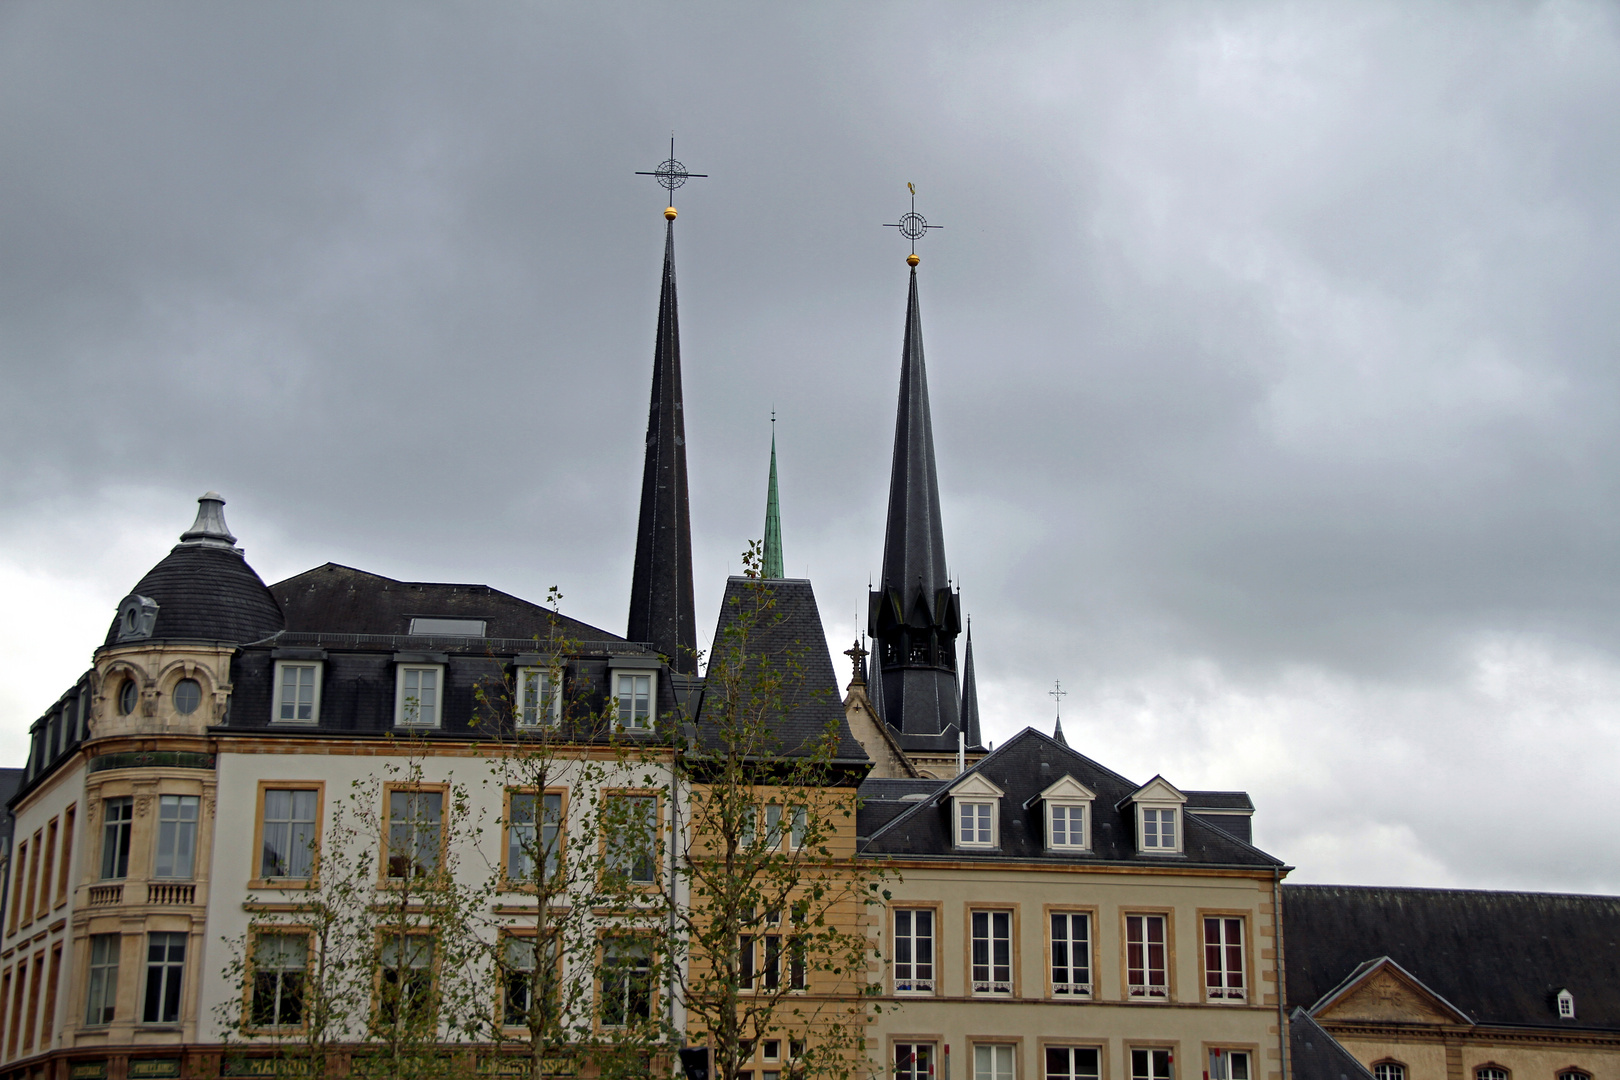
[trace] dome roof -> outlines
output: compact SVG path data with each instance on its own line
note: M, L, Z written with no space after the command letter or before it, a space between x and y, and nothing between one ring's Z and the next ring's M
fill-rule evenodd
M182 537L182 542L144 576L121 605L105 639L105 646L160 639L244 643L258 640L285 628L282 611L266 585L245 559L223 522L224 499L211 491L199 499L200 507L196 523Z

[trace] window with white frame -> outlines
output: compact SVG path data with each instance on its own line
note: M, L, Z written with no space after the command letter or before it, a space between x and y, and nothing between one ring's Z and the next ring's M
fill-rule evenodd
M1238 917L1207 917L1203 919L1204 937L1206 997L1213 1001L1246 1001L1244 944L1243 939L1243 919Z
M1172 808L1154 808L1144 807L1140 809L1142 827L1141 834L1142 838L1141 849L1148 852L1174 852L1179 850L1177 810Z
M1015 1046L1007 1044L979 1044L974 1046L974 1080L1016 1080L1015 1067Z
M1089 997L1091 993L1090 948L1090 914L1083 912L1053 912L1050 916L1050 942L1052 993L1056 996L1071 998Z
M1048 1046L1045 1051L1045 1080L1097 1080L1100 1076L1100 1051L1094 1047Z
M1510 1075L1507 1069L1493 1065L1478 1067L1474 1071L1475 1080L1509 1080Z
M117 995L121 937L114 933L94 935L90 937L86 1018L85 1024L95 1026L111 1023L115 1017Z
M274 705L272 720L277 723L318 723L319 714L322 665L316 662L278 661L275 666Z
M1154 914L1136 914L1126 916L1128 998L1165 1001L1168 997L1167 958L1167 916Z
M971 915L971 990L973 994L1002 995L1012 993L1011 911L973 911Z
M1406 1080L1407 1072L1406 1068L1402 1063L1385 1061L1375 1064L1372 1071L1376 1080Z
M1556 996L1556 1006L1558 1016L1563 1019L1573 1019L1576 1014L1573 994L1567 988L1560 990Z
M561 721L561 668L524 667L517 671L518 706L516 720L520 727L531 728L554 725Z
M995 802L958 798L956 802L958 833L957 842L959 847L993 847L995 843Z
M930 909L897 909L894 913L895 936L893 969L896 994L919 993L933 994L935 987L934 960L934 911Z
M160 795L157 849L154 863L153 876L159 878L189 878L193 876L196 851L199 800L198 796Z
M397 673L396 700L396 725L412 727L438 727L440 723L443 674L443 665L400 664Z
M318 841L317 823L319 792L312 788L265 788L264 793L261 834L262 838L259 866L261 879L283 878L306 879L312 877Z
M509 794L507 880L516 885L536 885L555 876L559 869L559 846L563 816L562 793L556 792L513 791ZM543 858L543 871L537 880L536 872Z
M1131 1052L1131 1080L1174 1080L1171 1070L1172 1057L1170 1049L1148 1048L1133 1048Z
M1057 803L1049 802L1047 806L1049 847L1055 850L1083 850L1089 847L1086 825L1086 806L1082 803Z
M1212 1048L1209 1052L1209 1080L1252 1080L1249 1051Z
M930 1042L907 1042L894 1044L894 1072L895 1080L935 1080L935 1044Z
M620 671L614 674L614 698L617 723L621 730L632 731L652 731L655 719L655 672Z
M250 1026L257 1028L299 1027L303 1022L304 981L308 964L309 936L301 933L262 933L257 938L253 958L250 1010Z

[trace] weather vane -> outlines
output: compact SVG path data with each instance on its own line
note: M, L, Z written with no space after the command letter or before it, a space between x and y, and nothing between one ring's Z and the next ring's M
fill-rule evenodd
M907 185L911 195L911 209L895 223L888 223L884 227L894 227L900 230L901 235L911 241L911 251L906 260L913 268L921 261L916 254L915 244L917 240L925 236L928 230L944 228L942 226L929 224L915 209L915 186L909 181Z
M684 164L674 157L674 137L672 133L670 148L670 156L660 164L656 170L649 172L637 170L636 175L655 176L659 184L670 192L669 200L671 204L666 207L665 218L672 221L677 215L673 202L673 191L681 187L691 178L707 178L707 174L697 174L688 172Z
M1057 714L1060 719L1061 714L1061 698L1069 693L1061 690L1061 684L1060 680L1055 680L1053 691L1048 692L1049 696L1053 696L1057 706Z

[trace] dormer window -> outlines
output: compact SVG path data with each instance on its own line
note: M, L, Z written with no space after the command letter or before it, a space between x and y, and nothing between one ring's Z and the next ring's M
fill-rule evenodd
M951 791L954 840L956 846L962 848L993 849L999 846L999 801L1004 794L1002 790L980 774L971 774Z
M1574 1019L1576 1014L1573 994L1567 989L1561 989L1556 996L1557 1015L1562 1019Z
M1134 806L1138 853L1148 855L1180 855L1184 849L1184 822L1183 809L1187 797L1161 777L1156 777L1124 801Z
M647 734L654 730L656 721L659 667L656 658L636 657L610 657L610 686L615 727L621 732Z
M1065 775L1035 798L1044 806L1046 846L1048 850L1078 852L1090 850L1091 805L1095 794L1069 775Z
M520 727L533 728L556 725L561 717L562 696L560 692L561 670L557 668L535 667L522 667L517 672L518 705L517 722Z

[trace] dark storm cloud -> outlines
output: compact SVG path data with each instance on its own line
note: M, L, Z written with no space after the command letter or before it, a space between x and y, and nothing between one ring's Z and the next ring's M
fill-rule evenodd
M1311 875L1615 888L1613 831L1597 844L1531 843L1551 825L1474 810L1478 777L1502 770L1548 792L1590 785L1612 819L1620 596L1615 283L1620 279L1620 37L1611 8L1572 3L1509 6L1219 5L718 7L13 5L0 10L0 434L3 567L28 597L76 596L62 679L83 662L112 603L189 520L188 499L218 486L254 563L271 580L330 558L401 576L486 582L536 598L558 582L571 613L616 631L624 619L660 253L661 193L643 176L668 148L709 177L679 192L678 263L701 621L712 620L722 576L761 527L769 410L778 410L788 572L813 576L833 640L848 639L879 551L905 280L893 221L913 180L937 232L921 244L923 310L950 556L974 620L985 712L998 738L1051 716L1044 686L1065 679L1071 738L1122 770L1256 792L1262 839ZM6 699L12 730L55 695L55 687Z

